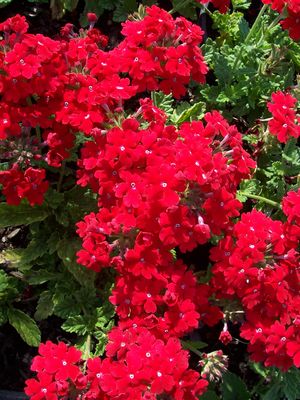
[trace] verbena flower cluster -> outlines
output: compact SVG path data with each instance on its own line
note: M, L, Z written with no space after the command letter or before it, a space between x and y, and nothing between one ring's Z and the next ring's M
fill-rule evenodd
M35 35L27 33L28 25L24 17L16 16L0 24L0 29L3 33L3 39L0 43L1 49L1 64L0 91L2 98L0 112L0 141L4 148L1 158L9 161L11 168L0 172L0 180L8 204L18 205L23 198L27 198L31 205L42 204L44 194L48 187L45 177L45 170L39 167L42 161L53 167L60 167L63 160L69 157L71 149L74 145L74 132L79 130L89 135L93 129L110 120L114 113L120 111L124 102L139 92L147 90L160 90L178 97L186 93L186 86L192 77L195 81L204 82L207 69L199 45L202 39L202 32L200 28L181 17L174 19L165 11L154 6L148 9L146 17L140 21L129 21L124 24L123 31L125 38L113 51L102 51L108 40L95 28L75 33L69 23L62 30L62 37L55 41L40 34ZM37 135L32 137L32 129L36 130Z
M285 143L292 137L296 138L296 139L300 137L300 116L297 112L297 99L290 94L279 91L272 94L272 101L267 104L268 108L272 115L272 117L268 124L268 127L271 134L277 137L277 138L281 143Z
M168 123L166 114L148 98L141 98L135 112L125 114L125 102L130 99L137 105L136 94L159 90L178 98L185 94L190 80L203 84L208 69L199 47L203 31L182 17L174 18L154 5L146 9L146 17L124 23L122 32L125 38L115 49L106 52L107 38L94 28L96 16L89 14L90 28L76 33L72 25L67 24L57 39L27 33L28 25L23 17L17 16L0 24L3 37L0 43L0 94L0 132L1 158L9 167L0 173L0 183L8 205L19 205L24 198L32 205L41 205L50 185L45 174L48 167L57 172L73 152L79 134L81 142L77 173L77 185L91 189L97 197L98 211L90 213L77 223L77 232L82 241L82 247L77 254L78 263L96 272L113 267L117 277L109 300L116 308L118 325L109 332L105 358L84 358L80 351L63 343L55 344L49 341L41 345L31 367L38 377L27 380L26 393L34 400L49 400L73 398L91 400L102 399L145 400L169 398L177 400L194 400L204 393L208 385L208 363L217 358L224 361L220 352L202 362L203 371L190 369L188 351L182 348L180 339L202 325L212 326L223 319L225 324L219 340L228 345L232 338L224 315L211 299L233 299L245 311L245 321L241 328L241 336L249 341L249 350L254 360L285 369L300 365L300 337L299 254L297 250L300 236L299 219L300 191L288 192L281 205L287 221L273 220L262 212L254 210L239 217L242 205L235 195L242 180L250 178L256 163L243 147L241 133L217 111L206 113L202 121L186 122L178 127ZM268 130L282 142L299 137L299 118L296 113L296 99L288 93L276 92L268 106L272 116ZM192 270L174 256L175 247L184 254L218 236L223 237L211 252L213 278L210 284L198 282ZM295 2L272 2L272 7L280 12L286 5L290 14L299 12ZM224 13L229 3L212 1L214 6ZM296 31L289 27L292 38Z
M245 322L241 328L241 336L250 342L248 348L254 360L262 362L267 366L276 366L286 370L293 365L300 367L299 306L300 298L299 294L300 284L299 254L297 250L300 238L299 219L300 190L296 192L289 192L283 200L283 211L288 217L286 222L273 220L260 211L253 210L252 212L242 214L241 219L234 227L233 232L229 235L225 236L211 252L211 258L214 262L212 283L215 292L218 297L239 301L245 311Z

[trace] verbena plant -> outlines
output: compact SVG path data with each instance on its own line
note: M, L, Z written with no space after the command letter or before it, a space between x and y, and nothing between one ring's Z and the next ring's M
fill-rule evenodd
M251 4L245 1L223 2L213 1L209 10L206 4L190 2L174 6L170 13L156 7L140 7L123 26L123 41L112 50L106 51L107 39L95 26L97 15L88 13L89 28L77 30L70 23L63 27L57 39L27 33L28 23L18 15L0 24L1 39L0 180L2 191L0 209L0 228L28 227L27 241L22 248L6 248L1 253L0 288L0 319L2 324L9 322L29 345L39 347L39 355L34 358L31 369L38 375L27 381L25 391L33 400L65 398L79 399L212 399L288 398L296 400L299 396L300 341L299 334L299 203L300 152L297 143L300 133L298 107L299 29L300 8L296 1L266 1L251 27L243 14ZM246 343L250 355L244 359L259 382L247 386L239 376L227 371L228 359L224 349L232 342L238 325L240 341ZM47 341L42 345L39 322L53 315L61 318L63 330L74 335L73 346ZM173 18L172 14L191 5L211 18L214 37L203 42L203 30L183 17ZM181 256L209 243L212 247L209 264L202 267L184 264ZM196 334L202 340L207 329L217 332L218 344L192 339ZM33 314L28 304L37 306Z

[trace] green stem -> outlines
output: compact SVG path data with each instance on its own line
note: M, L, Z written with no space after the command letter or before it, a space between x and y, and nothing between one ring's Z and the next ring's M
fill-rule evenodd
M89 360L88 359L90 355L91 343L91 336L92 335L88 334L87 339L85 344L85 348L84 355L85 360Z
M65 169L66 163L65 159L62 163L62 165L60 171L59 179L57 185L57 192L60 192L63 180Z
M260 22L262 17L269 6L266 4L264 4L264 5L261 9L258 15L247 36L244 42L244 44L248 44L251 38L252 38L256 31L256 29Z
M183 340L181 340L182 346L187 349L188 349L194 353L195 354L202 358L203 357L203 353L202 353L196 349L193 345Z
M199 3L197 1L196 6L197 7L205 11L205 13L206 13L211 16L212 16L213 13L204 5L205 4Z
M272 22L268 27L266 31L269 31L273 29L283 18L282 14L279 14Z
M255 21L247 35L247 36L244 41L243 46L241 46L238 53L233 66L233 70L232 75L233 75L238 66L239 62L240 62L242 54L244 49L244 45L247 45L250 41L255 33L258 26L261 20L261 19L268 7L267 3L266 5L265 3L264 5L261 9Z
M251 194L244 192L239 191L238 193L242 196L244 196L248 198L258 200L270 205L277 208L281 208L281 205L279 203L264 197L257 195Z
M42 140L41 139L41 130L39 125L38 124L35 128L36 132L39 142L40 144Z

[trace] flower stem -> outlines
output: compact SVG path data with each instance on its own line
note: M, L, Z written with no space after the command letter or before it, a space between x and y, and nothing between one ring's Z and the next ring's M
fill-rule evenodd
M244 196L248 198L258 200L270 205L277 208L281 208L281 205L279 203L269 199L261 196L239 191L238 193L242 196Z
M62 163L60 171L59 179L57 185L57 192L60 192L63 180L65 169L66 164L65 159Z
M181 9L186 5L191 2L189 1L191 0L183 0L181 3L177 4L174 8L169 11L169 14L173 14L180 10Z
M265 3L264 5L261 9L255 21L247 35L242 46L240 48L234 63L233 67L233 71L232 76L233 74L237 68L241 59L242 54L244 49L244 46L248 44L256 32L256 30L261 20L261 19L268 7L267 3L266 5Z

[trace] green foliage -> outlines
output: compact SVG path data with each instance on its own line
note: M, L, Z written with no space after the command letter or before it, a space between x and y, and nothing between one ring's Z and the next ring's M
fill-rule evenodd
M199 99L207 103L207 108L223 110L225 116L231 119L235 117L244 117L247 123L251 124L264 113L266 102L274 91L283 90L293 84L295 71L299 70L299 62L297 65L297 58L299 54L298 46L290 39L287 32L282 30L277 26L268 31L267 27L276 16L272 12L268 15L264 15L261 19L256 30L250 29L241 12L234 12L226 14L213 13L212 17L214 24L214 28L220 33L216 40L208 39L202 48L209 66L215 75L216 83L212 85L207 84L199 88Z
M44 207L31 207L25 203L17 207L8 206L4 203L0 203L0 226L29 225L28 243L26 247L7 250L0 253L0 262L7 266L8 272L0 271L0 323L9 322L18 332L24 341L31 345L38 346L40 339L40 332L34 320L24 311L19 310L23 303L23 296L24 288L30 286L33 298L37 299L34 317L38 322L53 315L63 319L62 327L66 332L75 333L78 338L78 342L84 341L88 334L93 339L91 345L97 353L101 353L104 349L107 333L113 325L114 308L107 301L113 276L107 275L109 287L97 293L96 273L76 263L76 252L80 249L81 243L75 232L77 222L81 220L87 214L97 209L95 195L90 191L76 186L61 193L51 188L47 193ZM18 309L14 307L18 301ZM106 296L101 296L102 291Z
M41 334L39 329L35 321L22 311L14 308L8 308L7 312L8 316L8 319L10 323L16 330L22 338L28 345L37 347L40 343L41 338Z
M249 393L245 384L240 377L230 372L227 372L223 377L223 382L221 386L222 392L222 399L225 400L250 400L250 393Z
M12 0L0 0L0 8L7 6L10 2L11 3Z
M39 206L31 207L29 204L23 203L17 206L12 206L5 203L0 203L0 228L5 228L11 226L24 225L28 225L34 222L38 221L42 221L47 218L48 214L48 209L44 206Z
M177 126L184 122L189 122L193 120L198 120L202 119L205 113L205 103L200 101L200 102L186 101L182 102L176 106L175 102L171 94L166 95L162 92L152 92L151 96L153 102L155 106L161 109L166 113L168 122L172 124Z
M159 91L160 92L152 92L151 95L152 100L154 105L159 108L165 112L168 118L170 118L173 113L174 109L174 98L173 100L172 94L165 95L163 92Z
M242 10L246 10L250 7L251 3L251 0L231 0L232 6L235 11L237 9Z
M220 399L214 391L210 390L208 390L208 391L204 393L201 397L201 400L220 400Z
M172 0L173 10L173 12L176 12L191 20L196 20L197 18L196 8L200 6L195 1L191 0Z
M40 295L34 316L37 321L39 321L47 318L53 314L54 306L51 292L47 290L43 292Z
M286 373L281 373L278 371L273 372L273 378L266 391L261 394L261 400L298 400L300 397L300 373L299 369L291 368Z

